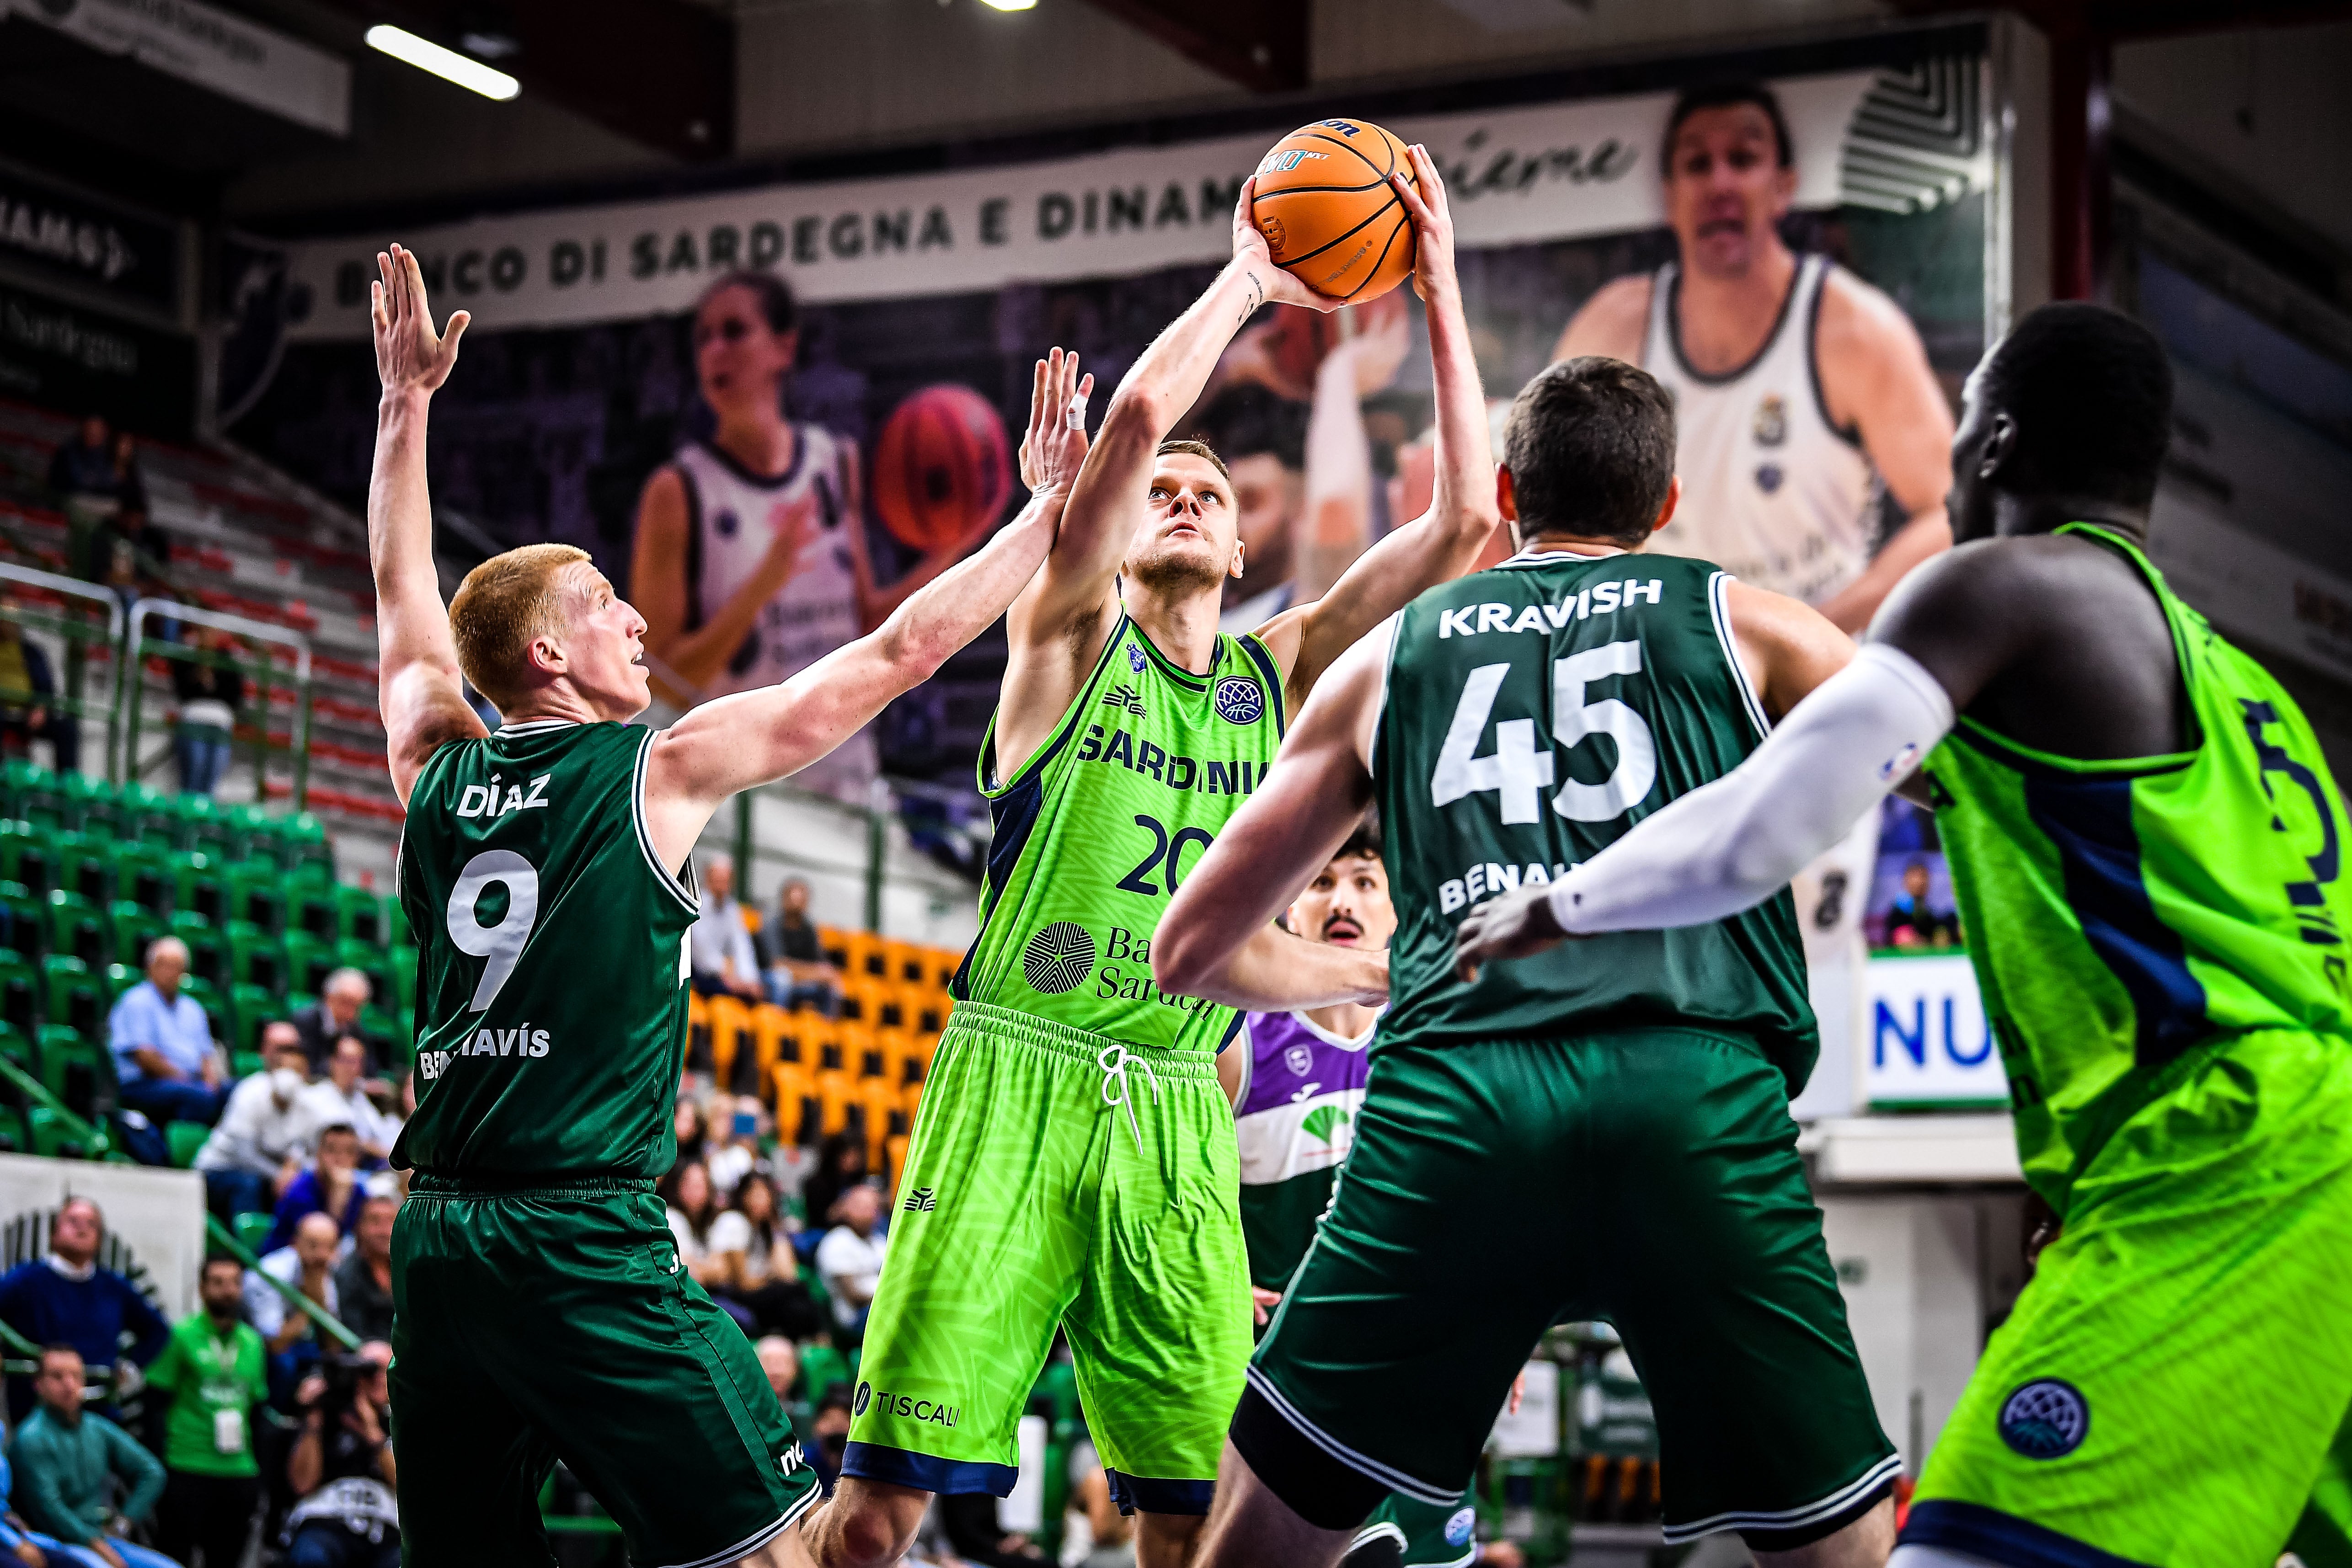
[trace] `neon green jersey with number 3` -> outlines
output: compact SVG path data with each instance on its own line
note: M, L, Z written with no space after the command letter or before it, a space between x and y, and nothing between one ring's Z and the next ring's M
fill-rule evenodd
M656 862L643 818L644 763L653 732L641 727L541 720L438 747L418 776L409 803L396 873L397 893L418 945L416 1069L418 1108L394 1151L394 1165L446 1176L537 1174L655 1177L674 1159L673 1106L681 1070L688 978L684 939L698 913L696 894Z
M1172 664L1123 613L1095 669L1051 737L1009 781L995 777L993 723L981 750L980 786L991 800L996 831L981 900L982 930L950 988L955 998L1003 1006L1130 1044L1214 1051L1232 1034L1234 1009L1160 992L1150 968L1150 943L1171 893L1255 789L1277 753L1285 721L1280 672L1259 638L1220 635L1209 674L1196 676Z

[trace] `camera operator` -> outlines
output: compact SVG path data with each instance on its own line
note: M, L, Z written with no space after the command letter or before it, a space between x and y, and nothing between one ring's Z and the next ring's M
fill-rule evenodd
M400 1544L394 1456L389 1438L388 1343L372 1340L356 1354L325 1356L317 1377L305 1383L303 1426L288 1458L288 1479L299 1500L287 1517L288 1568L399 1568Z

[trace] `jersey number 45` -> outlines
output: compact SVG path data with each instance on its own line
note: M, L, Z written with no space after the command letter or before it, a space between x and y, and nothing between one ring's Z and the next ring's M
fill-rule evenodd
M1607 779L1594 785L1567 779L1549 798L1550 810L1564 819L1588 822L1612 820L1643 800L1655 784L1656 757L1653 733L1641 713L1614 696L1587 700L1587 683L1641 673L1641 643L1626 640L1581 651L1550 664L1553 701L1552 738L1570 750L1593 734L1614 739L1618 759ZM1512 665L1500 663L1474 667L1464 684L1430 782L1432 800L1438 808L1475 794L1496 793L1502 824L1535 824L1541 820L1542 792L1554 785L1561 770L1551 747L1537 747L1534 718L1512 718L1494 723L1494 753L1478 757L1498 691Z

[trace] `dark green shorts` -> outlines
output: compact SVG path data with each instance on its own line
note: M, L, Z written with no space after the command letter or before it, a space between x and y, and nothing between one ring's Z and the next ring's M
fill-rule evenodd
M1644 1029L1546 1041L1510 1040L1441 1048L1379 1045L1338 1194L1253 1361L1232 1436L1258 1475L1304 1517L1328 1529L1352 1528L1385 1490L1434 1506L1458 1498L1528 1354L1557 1319L1605 1319L1618 1326L1657 1412L1667 1542L1738 1530L1758 1550L1785 1550L1841 1529L1888 1491L1900 1466L1875 1417L1797 1150L1782 1074L1750 1042L1679 1029Z
M818 1499L818 1485L742 1332L684 1271L651 1183L615 1180L488 1191L418 1177L397 1219L392 1255L396 1316L391 1387L406 1568L550 1562L537 1494L560 1458L621 1525L634 1568L690 1568L732 1562L787 1528Z

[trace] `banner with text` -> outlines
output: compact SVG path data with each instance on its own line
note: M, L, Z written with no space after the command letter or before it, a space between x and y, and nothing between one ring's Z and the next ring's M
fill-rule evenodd
M498 329L643 317L687 310L710 277L745 267L777 270L811 303L966 292L1004 285L1131 274L1229 256L1231 215L1240 187L1274 139L1264 132L1050 162L845 183L772 186L698 197L490 217L429 230L297 243L288 252L291 338L364 337L374 251L394 237L418 253L437 304L468 308L478 329ZM1428 146L1448 185L1459 245L1465 249L1643 229L1664 222L1655 150L1674 94L1653 93L1400 120L1388 129ZM1775 81L1799 156L1799 206L1836 204L1849 123L1878 73L1864 70Z
M1970 961L1963 953L1942 953L1918 956L1874 956L1865 966L1864 1100L1873 1107L2007 1105L2008 1085Z
M351 69L343 59L281 33L196 0L0 0L0 22L13 16L51 27L102 52L125 56L215 92L321 131L340 136L349 132Z

